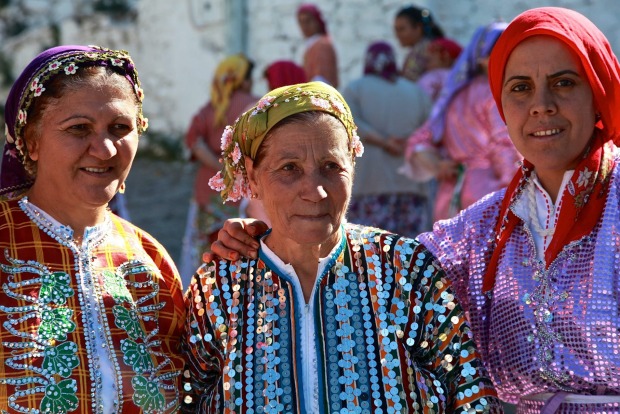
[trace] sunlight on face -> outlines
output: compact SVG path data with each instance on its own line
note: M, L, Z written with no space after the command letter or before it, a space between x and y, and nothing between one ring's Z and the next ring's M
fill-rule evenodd
M344 219L351 193L353 168L346 130L340 122L329 115L324 114L311 126L297 122L276 127L264 141L264 156L259 163L245 162L252 191L262 202L273 229L270 237L280 240L288 240L294 243L308 245L317 245L336 237L340 225Z
M543 182L547 176L555 180L563 175L565 171L575 167L593 135L595 120L595 111L592 91L579 59L568 47L558 40L548 36L534 36L524 41L514 49L509 58L505 70L502 91L502 106L510 136L515 146L526 159L534 164L538 175Z

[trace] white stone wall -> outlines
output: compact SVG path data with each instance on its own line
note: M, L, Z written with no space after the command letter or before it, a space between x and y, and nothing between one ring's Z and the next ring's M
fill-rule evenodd
M32 16L32 27L18 36L0 41L0 51L10 58L16 75L39 50L50 45L53 33L49 25L55 24L60 43L98 44L107 47L128 49L136 62L146 95L145 108L152 130L177 138L184 132L193 114L208 98L210 80L217 62L228 54L243 50L256 64L254 75L256 95L266 93L266 86L260 75L266 65L277 59L301 60L302 37L296 23L295 11L301 0L134 0L137 17L135 22L115 19L105 15L92 16L85 0L23 0L16 3L27 5ZM546 5L570 7L586 15L604 31L616 52L620 52L620 0L518 0L508 1L486 0L418 0L417 5L430 8L447 35L465 44L477 26L499 19L509 21L518 13L528 8ZM361 74L363 54L368 43L377 40L385 40L393 44L402 55L392 31L393 16L407 2L392 0L315 0L323 11L338 54L342 86ZM3 102L7 91L0 91Z

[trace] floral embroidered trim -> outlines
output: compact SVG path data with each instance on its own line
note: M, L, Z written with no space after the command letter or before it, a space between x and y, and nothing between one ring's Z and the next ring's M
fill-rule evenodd
M46 89L44 85L55 76L63 73L68 76L74 75L82 67L93 66L93 62L98 66L112 66L123 68L125 76L132 84L137 98L142 103L144 96L133 61L126 51L108 49L96 46L89 46L98 50L96 52L70 51L60 56L54 61L43 66L34 74L31 81L21 97L19 109L14 129L15 129L13 137L7 129L6 134L8 143L14 143L21 158L25 157L22 132L27 122L27 113L36 98L40 96ZM139 134L145 132L148 127L148 119L144 116L140 105L137 125Z

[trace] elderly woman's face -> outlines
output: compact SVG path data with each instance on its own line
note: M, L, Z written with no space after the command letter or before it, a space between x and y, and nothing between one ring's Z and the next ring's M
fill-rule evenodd
M337 232L346 212L351 193L353 174L353 167L345 128L339 121L326 114L319 121L312 125L293 123L277 127L262 145L268 145L265 149L263 158L255 168L248 158L246 165L252 191L262 200L265 211L272 224L272 237L302 245L316 245L328 242L333 237L338 237Z
M517 46L511 54L506 65L502 90L502 106L510 136L516 148L526 159L533 163L538 174L542 179L544 174L557 176L575 167L593 134L595 122L595 111L592 91L583 68L577 56L566 46L558 40L548 36L536 36L527 39Z
M36 132L37 138L27 138L31 158L37 162L37 173L32 191L49 199L56 199L59 207L69 213L72 208L95 208L105 206L118 190L128 174L137 149L138 142L137 121L138 111L130 84L121 78L127 85L89 81L78 89L67 91L57 102L53 102L44 109Z

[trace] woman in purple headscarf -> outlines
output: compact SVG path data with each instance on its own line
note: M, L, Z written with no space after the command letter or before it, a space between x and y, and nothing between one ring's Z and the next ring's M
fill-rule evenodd
M486 72L488 57L496 41L506 27L506 23L496 23L478 28L467 47L460 55L453 67L433 107L429 120L409 138L406 154L411 169L410 177L415 180L425 180L435 177L439 181L434 210L434 221L452 217L485 195L504 187L509 183L520 157L509 137L507 129L498 112L488 84Z
M356 164L355 172L356 176L347 218L351 222L379 227L401 234L413 236L430 229L430 212L426 185L414 182L396 171L401 164L407 137L428 118L432 104L430 99L420 86L398 74L394 51L391 45L385 42L374 42L367 48L363 76L350 82L343 91L343 95L348 103L358 126L358 134L365 145L366 153Z
M133 61L126 52L97 47L68 45L51 48L36 56L14 83L6 102L5 117L7 134L0 175L0 259L0 344L0 411L14 413L165 413L177 411L179 402L178 382L184 363L177 350L185 313L178 272L165 249L148 234L112 213L107 204L117 192L122 190L137 150L139 136L148 126L142 111L143 94Z

